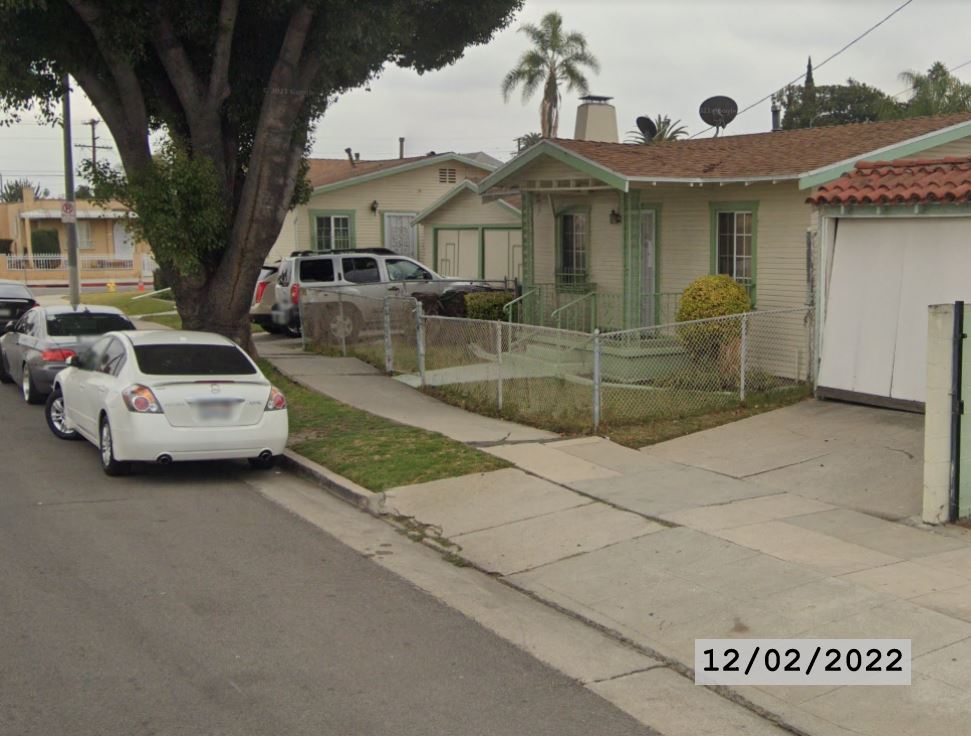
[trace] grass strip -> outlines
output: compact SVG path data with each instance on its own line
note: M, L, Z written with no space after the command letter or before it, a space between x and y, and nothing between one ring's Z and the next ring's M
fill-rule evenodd
M288 398L291 449L377 493L394 487L495 470L511 466L507 462L436 433L400 424L349 406L290 381L266 360L260 360L260 366L264 373Z

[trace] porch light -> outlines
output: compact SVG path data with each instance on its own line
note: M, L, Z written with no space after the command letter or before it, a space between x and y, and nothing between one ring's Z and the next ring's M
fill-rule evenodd
M370 205L370 211L374 214L378 211L379 205L379 204L377 200L373 200Z
M609 219L610 224L620 224L622 221L622 215L615 209L610 212Z

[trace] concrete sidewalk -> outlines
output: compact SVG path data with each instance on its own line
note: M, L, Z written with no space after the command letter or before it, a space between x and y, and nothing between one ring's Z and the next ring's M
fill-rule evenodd
M394 489L385 494L388 510L440 528L468 561L534 596L633 643L679 676L680 689L663 689L657 671L631 673L597 684L598 689L635 715L655 714L654 726L666 734L778 733L776 726L752 713L769 713L793 731L822 736L899 733L932 735L965 731L971 714L971 533L960 529L930 530L883 519L840 503L843 499L786 487L781 478L734 477L715 468L719 447L694 446L695 465L666 457L683 449L661 445L642 453L596 437L564 440L507 422L495 422L442 405L354 361L299 354L299 343L260 343L264 355L286 372L340 400L389 418L442 432L467 442L489 442L484 450L513 462L517 468ZM690 719L699 694L711 692L690 684L695 638L910 638L913 643L913 684L909 687L738 687L715 701L702 720Z

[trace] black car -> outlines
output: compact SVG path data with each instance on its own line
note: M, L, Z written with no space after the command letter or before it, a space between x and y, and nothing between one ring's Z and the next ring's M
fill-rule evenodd
M81 305L76 309L66 305L31 308L15 322L8 322L0 339L0 381L7 383L17 382L21 386L24 398L29 403L38 403L50 392L55 375L66 366L68 358L77 355L107 332L136 329L129 319L118 309L111 307Z
M25 286L15 281L0 280L0 329L8 322L18 320L23 313L38 305L31 291Z

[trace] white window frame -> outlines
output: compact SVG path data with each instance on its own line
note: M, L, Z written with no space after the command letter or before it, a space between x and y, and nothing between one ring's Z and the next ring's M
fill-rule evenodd
M76 223L76 227L78 240L78 246L79 250L90 250L94 249L94 243L92 233L92 222L78 219Z
M753 211L743 209L717 210L715 220L715 273L720 274L726 273L722 270L722 234L721 225L723 216L728 215L732 216L731 247L730 261L731 265L731 272L726 274L742 285L751 286L755 281L754 269L755 265L755 216ZM748 232L741 232L739 226L739 215L748 216ZM739 276L739 263L748 261L748 276ZM746 238L748 242L747 254L739 255L739 246Z

